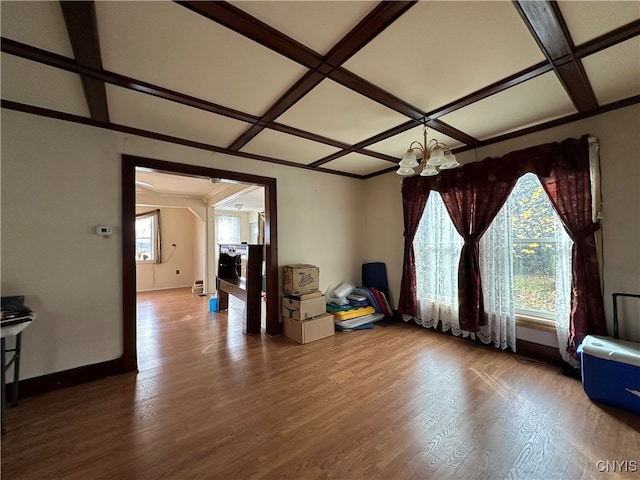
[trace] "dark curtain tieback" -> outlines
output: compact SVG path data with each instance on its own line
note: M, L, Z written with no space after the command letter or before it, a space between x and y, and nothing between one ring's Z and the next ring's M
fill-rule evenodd
M592 235L602 227L599 223L592 223L592 224L576 232L571 234L572 239L576 242L583 242L590 239L591 235Z

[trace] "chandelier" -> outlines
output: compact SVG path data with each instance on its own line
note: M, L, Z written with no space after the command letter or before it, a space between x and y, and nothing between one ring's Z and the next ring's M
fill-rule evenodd
M399 168L396 173L402 176L411 176L418 172L414 170L421 165L423 169L419 172L421 176L430 176L437 175L440 170L457 168L460 165L447 145L434 139L427 142L427 129L426 124L423 127L423 143L416 141L412 142L399 164Z

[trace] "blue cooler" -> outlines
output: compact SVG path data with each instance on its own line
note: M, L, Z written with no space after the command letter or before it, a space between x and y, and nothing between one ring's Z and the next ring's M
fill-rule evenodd
M583 388L591 400L614 406L640 415L640 343L620 340L614 338L588 335L578 349L581 359Z

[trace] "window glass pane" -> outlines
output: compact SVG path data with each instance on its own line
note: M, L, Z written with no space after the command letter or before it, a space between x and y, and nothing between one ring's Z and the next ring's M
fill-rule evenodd
M513 239L535 239L544 238L553 239L556 221L553 208L537 177L533 173L528 173L519 179L510 196L513 230Z
M513 247L514 300L516 309L538 310L551 313L555 311L556 247L554 242L529 242L521 243L514 240Z
M514 301L517 312L552 318L556 308L556 267L559 252L557 240L558 236L566 234L548 198L536 176L530 173L520 178L509 198L511 213L513 242L512 244Z
M218 244L236 244L240 243L240 218L232 216L217 216L216 227L216 240Z
M150 261L154 260L154 244L153 240L154 236L154 222L153 216L136 219L136 261Z

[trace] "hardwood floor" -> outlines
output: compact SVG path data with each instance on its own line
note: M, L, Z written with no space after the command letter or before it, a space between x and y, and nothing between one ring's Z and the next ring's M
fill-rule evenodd
M208 298L192 295L188 289L138 295L140 373L121 375L21 400L19 407L6 409L6 433L2 438L2 477L8 479L236 479L262 478L329 479L528 479L637 478L640 467L640 417L590 402L578 381L562 375L557 368L406 324L389 323L370 330L346 332L306 345L299 345L282 336L242 335L242 306L232 302L230 313L208 313Z

